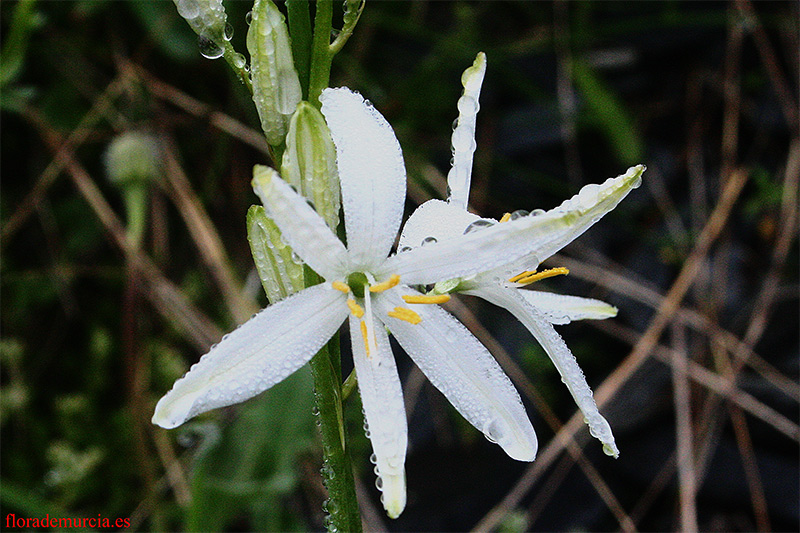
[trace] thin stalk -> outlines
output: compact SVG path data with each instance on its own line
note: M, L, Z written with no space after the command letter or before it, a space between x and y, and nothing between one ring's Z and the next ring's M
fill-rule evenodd
M319 109L321 105L319 98L322 92L329 84L330 71L333 55L330 50L330 38L332 26L332 0L317 0L312 45L308 100L313 105Z
M329 531L361 532L361 520L356 495L351 461L347 445L342 404L341 377L339 346L339 337L337 333L310 361L314 383L314 395L323 448L323 461L322 474L329 496L326 505L327 516L326 525ZM318 275L306 267L305 272L305 286L313 286L321 281Z
M247 70L244 56L236 51L233 46L229 41L225 41L223 49L223 57L225 60L248 91L248 92L252 97L253 91L252 82L248 70Z
M289 31L291 38L291 45L295 68L298 74L304 100L308 100L312 39L310 16L309 10L310 4L308 0L286 0Z

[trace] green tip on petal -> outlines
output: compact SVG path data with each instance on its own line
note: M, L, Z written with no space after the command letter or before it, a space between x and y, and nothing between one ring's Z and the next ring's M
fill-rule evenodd
M618 459L619 457L619 451L614 443L603 443L603 452L608 456Z
M255 193L262 198L268 193L273 177L278 177L276 171L270 167L263 165L255 165L253 171L253 178L251 182L251 185Z

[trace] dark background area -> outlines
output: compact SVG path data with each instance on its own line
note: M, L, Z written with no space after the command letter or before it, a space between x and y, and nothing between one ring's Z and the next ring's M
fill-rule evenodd
M334 61L331 86L348 85L370 99L394 127L404 151L409 179L407 214L430 197L443 197L461 75L479 51L487 52L488 68L481 98L471 204L479 215L496 218L516 209L553 208L588 183L599 183L638 163L648 165L643 186L547 266L568 265L572 274L543 283L549 290L607 300L621 309L616 319L558 327L595 388L604 387L611 399L601 408L614 429L622 456L608 459L584 428L555 435L577 409L544 352L510 314L467 296L450 308L490 348L519 389L540 439L540 457L530 465L513 461L465 422L395 345L410 421L407 509L396 522L386 518L378 500L357 394L346 405L365 524L372 531L461 531L492 526L502 531L613 530L795 531L800 527L798 455L798 298L797 191L800 160L798 129L798 4L794 2L368 2L352 38ZM6 516L128 517L136 530L321 530L323 524L319 442L312 416L311 376L304 370L251 402L205 415L169 433L148 423L155 403L210 344L265 303L247 244L244 215L256 199L249 186L253 164L269 164L252 100L224 62L201 57L194 34L169 1L3 2L0 8L2 38L1 211L0 465L3 524ZM121 191L104 176L103 152L116 135L128 130L143 130L157 137L167 169L150 190L146 236L141 250L125 253L121 245L125 216ZM237 50L245 52L247 1L225 2ZM628 355L645 354L637 371L625 374ZM661 322L661 333L652 343L645 334ZM565 451L563 437L574 437L578 445Z

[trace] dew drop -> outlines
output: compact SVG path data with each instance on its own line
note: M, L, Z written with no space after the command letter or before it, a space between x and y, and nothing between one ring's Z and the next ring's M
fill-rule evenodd
M223 37L226 41L230 41L233 38L234 30L233 26L229 23L226 23L224 29L223 33Z
M377 464L377 457L375 453L372 453L369 459L372 464Z
M252 11L248 11L248 12L245 16L245 22L249 25L252 23L253 15Z
M516 220L518 219L529 215L529 212L526 210L516 210L510 214L510 220Z
M376 478L376 480L375 484L377 489L382 491L383 487L383 481L381 477L380 476Z
M200 7L197 0L181 0L176 2L176 6L179 13L183 18L188 19L194 19L199 15Z
M198 38L198 46L200 50L201 55L209 59L216 59L222 56L224 52L222 48L216 43L212 40L207 37L200 35Z
M423 239L421 243L421 246L437 243L438 241L435 237L429 236Z
M546 213L547 212L543 209L535 209L530 212L529 216L538 216Z
M239 53L236 53L233 57L233 63L236 68L244 68L245 66L246 60L243 54Z
M404 253L412 250L412 247L405 245L407 246L402 246L398 249L398 253Z
M473 222L467 226L463 233L468 234L494 225L495 223L488 220L480 219Z

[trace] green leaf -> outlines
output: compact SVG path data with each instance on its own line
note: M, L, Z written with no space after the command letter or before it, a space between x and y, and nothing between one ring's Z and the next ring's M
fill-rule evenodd
M233 422L223 429L217 440L196 458L191 481L193 499L187 515L187 529L191 531L218 531L228 529L233 519L243 514L250 518L252 527L269 530L284 530L300 525L283 503L283 498L296 489L298 478L296 468L298 455L308 450L314 443L312 380L309 370L305 367L258 397L241 405Z
M641 140L634 123L624 106L617 96L599 77L595 71L586 61L578 59L573 62L573 74L576 87L585 100L591 119L598 124L608 138L620 162L627 165L633 165L641 162L643 157L643 149Z

